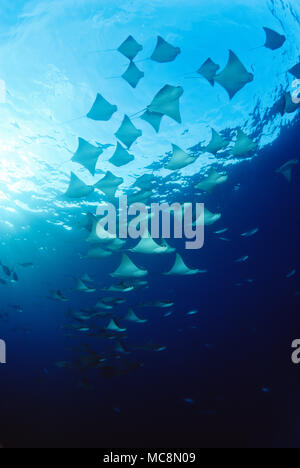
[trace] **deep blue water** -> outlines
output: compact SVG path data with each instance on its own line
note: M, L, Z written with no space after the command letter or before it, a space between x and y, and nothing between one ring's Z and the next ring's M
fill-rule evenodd
M174 257L134 256L135 262L149 269L149 288L128 294L126 304L117 308L116 317L120 317L131 306L147 301L173 300L172 315L165 316L168 309L137 309L149 321L145 324L128 324L127 347L149 344L167 347L159 352L136 350L118 360L137 367L124 376L103 376L100 369L58 368L56 362L74 361L84 354L80 349L87 343L100 354L113 348L112 340L68 330L64 326L74 322L67 316L68 310L92 307L102 288L111 284L110 274L120 264L120 254L100 261L86 259L86 231L78 225L79 215L88 211L94 213L99 198L90 197L89 204L66 201L62 196L71 172L63 165L74 151L78 135L107 144L111 128L102 130L84 121L66 122L82 113L101 85L132 114L141 108L142 98L180 74L184 61L173 69L163 68L162 77L154 71L153 81L137 92L137 102L133 107L128 89L102 77L115 75L114 59L107 56L95 65L95 59L82 57L94 47L92 31L102 49L112 47L108 40L115 34L116 42L134 32L148 44L154 33L150 27L161 10L153 1L142 14L138 1L128 10L104 3L100 6L92 2L65 2L65 12L54 1L49 3L53 8L46 14L48 2L29 2L24 11L16 1L16 11L4 6L5 25L0 56L9 99L3 106L4 120L1 138L1 262L17 270L19 282L1 286L0 313L0 337L7 342L7 364L0 367L0 444L5 447L299 447L300 387L300 367L291 362L291 342L300 337L299 306L299 226L300 175L298 166L294 168L291 184L275 171L289 160L300 158L300 120L297 112L283 117L273 112L275 103L291 85L285 71L299 59L297 3L289 2L254 2L244 20L238 4L227 9L222 2L212 2L213 12L200 12L195 2L190 1L190 11L198 14L185 25L179 25L183 4L177 1L169 17L169 6L164 2L157 34L167 33L187 50L186 70L193 66L193 52L198 42L200 25L213 42L209 54L214 53L225 65L228 48L240 33L239 54L255 71L255 88L244 88L231 104L223 92L201 87L198 81L186 80L186 103L183 125L165 125L159 137L146 133L144 146L135 150L142 155L132 170L125 168L117 172L129 185L150 166L157 179L157 195L172 201L203 201L215 213L222 213L221 221L205 229L205 245L200 251L186 251L181 241L170 241L190 267L207 269L209 273L188 277L162 277L161 272L171 268ZM214 158L204 153L193 170L173 175L164 172L162 161L157 156L170 150L170 141L177 141L186 149L207 141L210 125L230 136L233 129L244 124L251 136L260 139L260 148L246 160ZM249 53L250 48L261 44L263 37L260 32L253 45L251 35L261 27L254 22L258 11L263 25L282 27L290 42L284 52L267 54L264 49ZM211 166L227 171L228 181L210 194L198 196L193 187ZM87 295L74 291L74 277L79 278L87 272L97 284L97 294ZM50 301L47 297L52 289L60 289L68 299L68 303ZM14 70L25 49L30 50L19 81ZM221 52L216 36L222 28L227 41ZM74 33L81 24L84 38L73 42ZM257 235L243 238L240 234L259 227ZM100 41L97 31L102 20L106 28ZM45 54L45 45L52 34L56 38ZM224 241L214 231L227 227ZM18 264L30 261L35 265L24 269ZM139 31L139 15L144 19L143 31ZM250 257L245 263L234 262L245 255ZM112 169L106 159L102 170ZM152 68L147 62L144 69L150 74ZM107 320L99 320L99 327L107 325ZM10 305L19 305L23 312L13 309ZM297 273L290 278L286 277L293 269ZM186 315L197 308L197 315Z

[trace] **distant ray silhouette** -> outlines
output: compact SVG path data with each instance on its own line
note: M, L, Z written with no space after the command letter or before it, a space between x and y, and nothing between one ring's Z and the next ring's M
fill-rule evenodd
M213 129L212 130L212 136L211 140L207 146L205 147L205 151L212 154L216 155L219 151L225 148L229 145L229 142L224 139Z
M135 64L134 62L131 62L122 77L132 88L136 88L139 82L145 75Z
M247 154L252 151L254 151L257 147L257 143L256 143L245 134L242 130L243 129L238 129L237 138L236 142L234 146L231 150L232 155L237 157L246 155Z
M134 156L129 153L119 142L117 145L116 151L110 159L109 162L117 167L120 167L126 165L134 160Z
M196 158L185 152L179 147L178 146L173 144L172 146L173 152L172 157L165 167L166 169L171 170L178 170L183 168L195 162Z
M231 99L248 83L252 82L254 78L253 74L248 72L244 66L238 58L233 51L229 50L229 59L227 64L224 70L215 76L215 81L225 88L229 95L230 99Z
M94 189L95 188L101 191L110 198L114 198L117 190L119 186L120 185L125 181L123 180L125 179L114 176L110 171L107 171L104 177L94 185Z
M269 49L274 50L276 50L282 47L286 40L286 37L269 28L265 27L263 28L266 34L266 41L264 46Z
M125 115L122 123L120 128L119 129L115 134L118 140L119 140L129 149L136 140L138 138L142 135L142 131L136 128L133 124L129 117Z
M289 73L293 75L295 78L300 79L300 63L296 65L289 70Z
M163 114L162 114L155 112L150 112L148 109L140 118L145 121L149 123L152 126L156 132L157 133L159 132L162 118L163 118Z
M170 44L164 40L161 36L158 36L157 40L157 44L155 49L151 57L151 60L161 63L165 63L174 61L179 54L181 53L181 49L179 47L175 47Z
M117 110L118 109L116 105L111 105L102 95L98 93L95 101L91 109L87 115L87 117L93 120L98 121L108 121Z
M214 79L218 70L220 69L220 65L215 64L209 57L197 71L197 73L204 77L213 87L214 85Z
M92 145L82 138L79 138L78 148L73 157L72 156L72 161L80 164L86 168L94 177L95 174L95 170L97 162L99 157L103 152L102 148L97 147Z
M69 186L65 194L65 196L69 197L70 198L82 198L90 194L94 191L93 187L87 185L72 172L71 173L71 177L70 181Z
M130 35L119 47L117 50L131 61L132 61L141 50L143 50L143 46L141 45Z

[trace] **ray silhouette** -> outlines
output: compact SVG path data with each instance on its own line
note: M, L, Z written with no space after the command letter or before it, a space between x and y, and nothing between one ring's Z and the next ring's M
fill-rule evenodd
M112 157L109 160L109 162L117 167L120 167L126 165L134 160L134 156L132 155L131 155L118 141L116 150Z
M168 116L169 117L179 123L181 123L181 119L179 105L179 98L183 95L184 91L181 86L175 87L170 85L166 85L157 93L152 102L148 107L148 111Z
M173 144L172 147L173 152L172 156L170 160L165 167L166 169L171 170L178 170L183 168L195 162L196 158L183 151L183 150L176 145Z
M111 274L112 277L131 278L138 278L143 277L148 275L148 271L146 270L139 269L131 260L126 254L123 254L121 265L117 269L114 273Z
M107 171L104 177L94 185L94 189L95 188L101 191L107 196L110 198L114 198L117 190L120 185L124 182L124 178L119 178L115 176L109 171Z
M282 165L276 172L281 174L288 182L291 182L292 178L292 171L294 168L299 162L297 159L292 159L294 160L291 160Z
M269 49L274 50L276 50L282 47L286 40L286 37L269 28L265 27L263 28L266 34L266 41L264 46Z
M159 132L162 118L163 118L163 114L162 114L155 112L150 112L148 109L140 118L145 121L149 123L152 126L156 132L157 133Z
M300 63L296 65L289 70L289 73L293 75L295 78L300 79Z
M151 237L149 233L148 234L146 238L146 236L142 238L141 239L137 245L137 246L130 250L131 252L136 253L151 255L156 254L163 254L167 252L168 248L164 246L162 246L155 242L153 238Z
M87 196L93 192L94 188L93 187L86 184L80 179L72 172L71 171L71 176L69 186L65 194L65 196L69 197L70 198L82 198Z
M234 146L231 150L232 155L238 157L243 156L250 152L254 151L257 147L257 143L256 143L245 134L242 130L243 129L238 129L236 142Z
M123 74L122 77L132 88L136 88L139 82L145 75L136 65L134 62L130 62L130 63L127 69Z
M126 328L121 328L118 324L115 319L111 319L111 320L108 325L107 324L106 330L114 332L121 333L126 332Z
M174 61L179 54L181 53L181 49L179 47L175 47L170 44L164 40L161 36L158 36L157 40L157 44L155 49L150 59L159 63L165 63Z
M177 253L176 255L176 259L174 264L170 271L166 272L165 275L194 275L199 273L200 271L197 269L191 269L186 266L181 256Z
M83 166L94 176L97 162L99 157L103 152L102 148L97 147L92 145L82 138L79 138L78 148L73 157L72 156L72 161L80 164Z
M205 147L205 151L207 152L215 155L220 151L225 148L229 145L229 142L222 138L219 133L217 133L213 128L212 130L212 136L211 140L207 146Z
M117 50L131 61L136 57L139 52L143 50L143 46L138 43L130 34L127 39L121 44Z
M235 54L235 53L230 50L229 53L229 59L227 64L224 70L215 76L215 81L219 83L227 92L231 100L247 83L252 82L254 78L253 74L248 72L244 66Z
M142 131L136 128L130 119L127 115L125 115L121 125L117 132L115 134L118 140L119 140L129 149L136 140L142 135Z
M123 321L124 320L131 322L142 324L142 323L146 323L147 321L146 319L142 319L138 317L132 308L131 307L128 311L128 313L123 317Z
M115 105L110 104L102 95L98 93L95 101L91 109L87 115L88 118L97 121L109 121L114 113L118 110L117 106Z
M213 87L214 85L214 79L218 70L220 69L220 65L215 64L209 57L197 71L198 75L199 74L207 80Z
M201 182L196 185L195 188L201 190L205 192L211 192L215 187L224 183L228 180L228 176L219 173L213 168L211 168L207 177Z

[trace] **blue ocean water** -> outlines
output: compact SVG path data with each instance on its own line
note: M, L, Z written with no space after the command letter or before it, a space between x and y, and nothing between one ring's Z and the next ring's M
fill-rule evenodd
M1 262L19 275L15 283L2 272L6 284L1 285L1 338L7 342L7 364L0 366L1 446L10 447L158 447L299 446L299 368L291 362L291 342L299 337L298 256L299 170L295 166L290 183L276 170L289 160L299 159L299 112L280 115L277 102L292 89L293 76L286 72L300 60L299 5L296 1L234 1L186 1L117 2L111 1L47 1L1 1L0 61L2 86L0 144ZM100 260L87 259L87 230L79 225L83 213L94 213L103 196L97 193L80 201L64 197L72 171L88 184L94 184L107 170L124 179L123 194L128 194L136 178L146 173L155 175L155 200L204 203L212 212L223 214L218 223L205 228L205 245L200 251L186 251L182 241L170 241L190 267L207 269L207 274L184 277L163 277L161 273L171 268L175 257L134 255L135 262L149 270L149 288L127 294L127 303L116 308L117 318L141 302L169 300L175 303L171 309L138 309L149 321L145 324L129 324L125 346L133 352L110 359L99 368L78 363L86 343L100 355L111 352L114 341L65 328L77 322L70 319L69 309L89 309L112 281L109 275L120 265L121 254ZM71 160L79 136L94 144L116 144L114 135L125 113L131 116L145 108L165 83L185 88L181 103L182 125L164 117L159 135L139 117L132 120L144 134L131 149L136 161L117 169L108 162L115 148L108 148L100 158L95 177ZM231 100L218 83L213 87L202 78L190 79L209 56L224 69L231 48L255 78ZM258 150L236 159L229 152L216 157L200 149L210 140L211 126L232 141L239 127L259 143ZM130 33L144 46L137 64L146 74L135 90L120 78L129 61L114 51ZM163 167L172 142L187 151L194 147L200 153L196 163L172 174ZM120 109L109 122L101 123L84 118L99 92ZM147 60L155 46L157 34L183 50L174 62L162 64ZM193 188L213 167L228 174L228 181L213 192L201 195ZM286 43L278 50L259 48L265 41L264 26L286 35ZM87 273L93 278L97 293L89 295L74 291L74 279ZM69 302L49 301L51 290L60 290ZM63 361L75 363L70 369L56 365ZM251 237L240 236L258 227L259 231ZM96 327L107 326L107 319L100 319ZM124 375L112 375L116 367ZM133 349L146 345L153 350ZM214 234L227 227L226 233ZM249 256L246 262L235 261Z

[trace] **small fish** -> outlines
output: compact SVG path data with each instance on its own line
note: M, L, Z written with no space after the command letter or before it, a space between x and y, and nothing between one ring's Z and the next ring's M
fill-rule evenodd
M287 279L292 278L296 273L297 272L296 269L294 269L290 271L286 276Z
M186 313L188 314L185 315L190 315L190 316L198 314L200 312L197 310L193 310Z
M218 234L222 234L228 231L228 228L226 228L213 232L218 235Z
M246 255L246 256L240 258L236 260L236 263L241 263L246 262L249 258L250 257Z
M259 228L255 228L247 232L242 233L241 236L244 237L250 237L254 235L259 232Z
M25 263L20 263L19 265L24 268L26 268L33 267L34 265L33 263L29 262Z
M190 398L184 398L184 400L183 398L184 402L190 405L194 405L195 404L195 400L194 400Z

